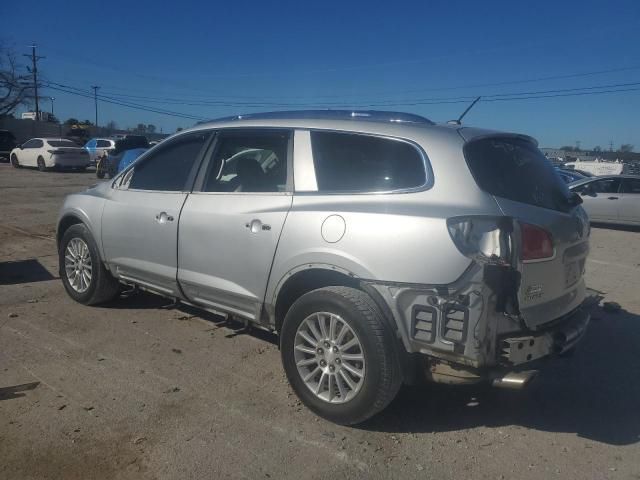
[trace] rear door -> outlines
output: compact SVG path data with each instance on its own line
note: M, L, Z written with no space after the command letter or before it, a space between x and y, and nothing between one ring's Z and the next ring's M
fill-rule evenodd
M207 132L195 132L181 135L171 140L132 168L121 178L116 179L116 184L105 204L102 220L102 239L106 260L120 278L170 296L180 297L176 279L177 262L178 219L194 178L201 154L209 135Z
M533 329L568 313L580 305L584 298L585 288L583 277L586 258L588 251L588 221L582 206L576 206L566 185L555 173L552 166L539 150L534 140L520 136L492 136L474 138L465 145L465 158L479 187L493 195L504 214L515 219L515 235L520 253L518 268L521 274L518 296L519 309L526 324ZM543 258L524 259L524 246L551 240L552 251Z
M626 178L622 178L622 192L619 203L618 213L620 222L630 224L640 224L640 177L638 178L624 177Z
M185 203L180 220L179 262L178 277L180 285L188 299L199 305L235 314L246 319L258 321L274 256L283 226L292 203L291 134L288 130L262 129L235 129L219 133L196 187Z
M615 223L619 221L619 211L621 196L620 191L621 183L620 178L605 178L592 181L576 189L580 194L584 203L584 207L592 221Z

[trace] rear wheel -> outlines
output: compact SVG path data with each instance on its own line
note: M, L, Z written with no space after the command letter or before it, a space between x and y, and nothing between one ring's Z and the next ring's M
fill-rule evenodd
M16 154L12 154L10 158L11 163L14 168L21 168L21 166L19 163L18 158Z
M37 166L39 171L43 172L47 170L47 168L44 160L43 157L39 156L37 159Z
M86 226L82 224L71 225L64 234L59 248L59 273L65 288L70 297L78 302L87 305L93 305L107 302L115 298L119 292L120 287L119 283L107 270L101 260L94 240Z
M382 410L392 401L399 389L402 379L395 336L384 320L381 312L371 298L362 291L345 287L328 287L309 292L298 299L292 306L286 316L281 333L281 353L285 372L292 387L304 404L318 415L333 422L346 425L361 423Z

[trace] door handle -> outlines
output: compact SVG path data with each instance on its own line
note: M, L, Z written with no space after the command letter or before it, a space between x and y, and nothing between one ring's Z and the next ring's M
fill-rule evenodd
M174 221L174 217L170 215L163 211L155 216L156 221L161 224Z
M610 200L616 200L620 197L612 196L607 198Z
M245 224L245 227L249 229L252 233L258 233L260 230L265 231L269 231L271 230L271 226L266 224L262 224L262 223L259 219L255 219L250 222Z

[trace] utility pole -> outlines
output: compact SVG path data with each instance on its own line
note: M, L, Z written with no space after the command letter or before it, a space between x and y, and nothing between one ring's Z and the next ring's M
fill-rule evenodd
M32 63L31 73L33 74L33 84L35 100L35 110L36 116L35 120L39 121L40 119L39 100L38 95L37 70L37 61L46 57L36 55L36 44L31 45L32 50L32 54L22 54L26 57L31 57Z
M98 107L97 92L100 87L101 86L91 86L91 87L94 91L94 95L95 113L95 125L97 128L98 124Z
M49 97L51 102L51 114L53 117L54 113L54 103L55 97Z

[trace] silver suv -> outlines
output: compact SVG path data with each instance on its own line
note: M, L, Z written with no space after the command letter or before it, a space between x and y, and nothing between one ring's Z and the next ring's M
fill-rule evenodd
M586 294L583 276L588 249L589 223L577 196L570 193L530 137L452 125L439 125L416 115L387 112L308 111L248 115L218 120L183 131L148 151L113 180L67 197L61 212L57 231L61 278L70 297L89 306L116 299L123 283L279 333L282 362L293 390L312 411L339 424L358 424L382 410L394 398L401 384L427 380L456 384L490 381L499 386L520 387L532 377L531 362L572 350L585 331L590 317L581 307Z

